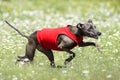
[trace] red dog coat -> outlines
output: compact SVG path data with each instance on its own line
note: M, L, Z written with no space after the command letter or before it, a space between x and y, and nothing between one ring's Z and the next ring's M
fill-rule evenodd
M60 51L62 49L58 48L57 39L60 34L66 35L67 36L73 40L77 45L81 43L83 41L83 37L76 37L68 28L69 24L68 26L60 28L52 28L54 29L50 28L52 29L48 28L47 28L40 30L37 31L37 39L39 43L39 45L40 43L42 47L48 50L51 49ZM72 48L69 49L71 49L75 47L74 45Z

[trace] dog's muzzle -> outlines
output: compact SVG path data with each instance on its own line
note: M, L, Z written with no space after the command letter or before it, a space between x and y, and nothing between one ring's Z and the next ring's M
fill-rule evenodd
M98 39L98 38L101 34L101 32L98 32L96 33L91 32L87 35L90 35L88 36L96 39Z

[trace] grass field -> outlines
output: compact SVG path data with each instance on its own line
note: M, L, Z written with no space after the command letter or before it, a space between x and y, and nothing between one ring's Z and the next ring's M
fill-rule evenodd
M0 80L120 80L120 1L118 0L0 0ZM89 19L92 19L98 30L100 30L102 33L101 37L97 40L86 38L83 40L87 41L91 41L96 42L101 45L102 49L102 53L99 53L96 48L92 47L79 48L79 47L74 48L73 50L76 54L76 56L74 60L67 65L67 68L52 68L49 66L49 62L45 55L37 51L33 63L29 63L24 65L19 64L15 64L16 59L18 55L23 55L25 51L25 45L28 41L22 37L12 29L6 24L5 25L4 20L8 20L11 24L15 25L18 29L27 35L36 30L40 29L44 27L56 27L63 26L68 24L72 24L75 25L79 22L85 22ZM62 65L66 57L67 59L68 54L69 53L54 51L56 65Z

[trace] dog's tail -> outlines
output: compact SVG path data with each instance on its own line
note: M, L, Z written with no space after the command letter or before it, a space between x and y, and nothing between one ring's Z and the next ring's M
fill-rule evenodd
M26 39L30 38L19 31L19 30L12 25L7 21L5 20L6 23L12 28L16 31L23 37L28 38Z

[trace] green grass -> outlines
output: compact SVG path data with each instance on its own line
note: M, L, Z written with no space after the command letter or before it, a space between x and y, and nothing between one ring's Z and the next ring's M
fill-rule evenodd
M0 0L0 80L120 80L120 49L119 51L120 44L119 46L120 40L120 7L119 9L120 1L118 0ZM24 65L19 64L15 64L16 59L18 55L23 55L25 51L25 45L28 41L22 37L7 25L4 22L4 20L7 20L18 28L19 30L28 35L32 32L36 30L40 29L44 27L56 27L63 26L68 24L72 24L75 25L79 22L86 22L90 17L96 25L98 30L100 30L102 33L101 37L97 40L86 38L85 37L85 41L92 41L96 42L101 45L103 49L101 54L98 52L96 48L92 47L88 47L82 48L77 47L73 50L76 54L76 56L74 60L67 65L67 68L62 68L60 69L56 68L52 68L49 66L49 62L45 55L37 51L33 63L29 63ZM68 53L54 51L55 61L56 65L62 65L66 57L67 59Z

